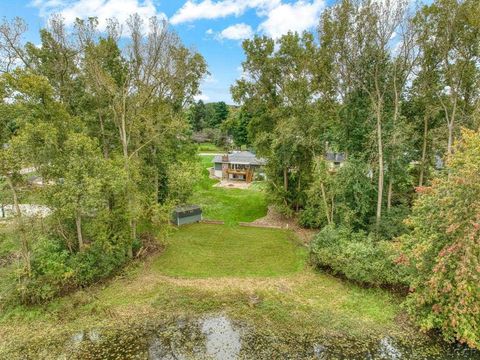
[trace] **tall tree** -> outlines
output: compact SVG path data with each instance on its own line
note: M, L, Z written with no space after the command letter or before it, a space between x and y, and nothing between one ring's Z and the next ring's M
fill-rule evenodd
M466 125L472 121L471 117L474 103L478 98L478 85L479 73L478 64L480 53L477 45L480 37L480 29L475 24L475 14L478 15L479 5L477 1L437 0L432 5L424 6L416 16L416 23L419 28L419 44L423 57L431 57L431 62L434 66L429 70L436 73L437 81L434 86L436 98L443 112L447 131L447 142L446 149L447 155L451 155L452 151L456 127L458 123Z

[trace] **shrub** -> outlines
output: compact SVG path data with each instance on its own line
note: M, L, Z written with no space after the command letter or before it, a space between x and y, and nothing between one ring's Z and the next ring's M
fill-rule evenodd
M472 131L462 131L463 140L457 144L447 164L448 175L434 179L431 187L418 189L420 196L415 203L408 223L413 227L412 232L402 237L403 257L404 262L411 271L411 292L406 303L409 310L424 329L441 329L446 340L456 340L466 343L470 346L480 348L480 178L480 134Z
M307 208L301 211L299 218L299 223L302 227L309 228L317 229L322 227L327 224L327 220L325 216L319 216L319 213L324 210L318 207L313 206L313 204L309 204Z
M56 296L63 288L74 282L75 272L69 263L69 257L70 255L61 242L54 238L40 237L35 243L32 253L34 254L32 258L32 273L30 277L24 277L17 287L18 295L24 303L37 303L49 300Z
M368 228L369 220L374 213L371 205L374 201L375 192L374 187L369 176L369 168L365 163L358 159L351 157L347 162L334 173L332 173L327 163L322 159L318 160L315 165L313 177L314 179L306 193L307 197L305 208L300 217L300 222L302 226L314 228L319 228L329 223L328 214L330 214L330 222L340 223L356 230L364 230Z
M342 274L351 280L378 286L383 285L405 285L405 276L402 272L403 269L395 264L394 260L397 255L395 250L394 243L383 241L375 242L372 236L367 236L365 232L354 232L345 227L336 227L329 225L322 229L311 244L311 257L314 264L320 267L325 267L331 269L334 273L338 273Z
M93 282L111 275L115 270L120 268L124 264L127 259L125 255L125 247L107 245L100 242L94 242L88 248L72 257L71 261L72 267L76 269L76 273L75 280L78 285L87 285Z
M409 208L405 206L397 206L392 208L389 210L384 212L380 223L378 229L376 228L374 219L372 219L370 229L372 232L376 232L377 237L380 239L391 240L396 238L406 233L408 229L405 223L405 220L408 216L410 212Z

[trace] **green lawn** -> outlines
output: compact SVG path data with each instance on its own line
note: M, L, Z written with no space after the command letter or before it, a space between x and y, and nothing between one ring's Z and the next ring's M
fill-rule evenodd
M276 229L250 228L207 224L196 224L182 227L169 238L167 249L164 254L156 259L154 267L164 275L186 277L220 277L231 276L236 277L255 276L275 276L291 274L303 269L307 251L293 240L293 234L288 231Z
M223 152L223 149L219 148L219 147L212 143L203 143L198 145L198 151L201 152L206 152L219 153Z
M6 224L0 224L0 258L7 256L11 253L19 249L19 240L12 233L11 226L5 223Z
M39 358L38 353L51 352L52 357L75 332L87 329L118 328L142 325L151 320L197 318L210 314L222 313L278 339L302 339L310 337L321 338L320 343L343 343L348 348L350 339L354 336L361 345L386 336L405 339L422 339L415 328L397 320L402 313L399 297L382 289L364 288L317 271L307 265L307 250L298 243L292 231L237 226L237 221L252 221L266 214L267 203L261 183L247 190L214 188L215 180L209 179L205 169L191 202L202 205L205 218L224 220L227 225L195 224L175 229L167 239L165 251L144 260L132 263L116 278L56 299L46 304L26 307L21 305L6 309L0 309L0 337L5 345L0 344L0 358L12 348L28 349L33 355L28 358ZM200 160L205 168L211 165L212 156L203 156ZM0 290L9 284L1 284L8 268L0 270ZM0 248L8 252L12 244L6 239Z
M228 224L232 225L238 222L250 222L266 215L267 211L267 206L266 193L262 191L261 186L255 184L249 189L232 189L213 187L219 181L210 179L207 168L212 166L212 162L213 156L200 156L200 160L204 169L202 173L202 177L196 186L194 194L190 200L190 202L201 206L203 210L203 215L205 219L225 221Z

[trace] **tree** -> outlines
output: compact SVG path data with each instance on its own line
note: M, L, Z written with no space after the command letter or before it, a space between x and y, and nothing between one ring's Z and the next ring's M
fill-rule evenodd
M269 159L267 169L271 185L271 190L277 201L286 210L292 207L298 210L304 205L305 195L304 191L309 181L313 165L312 155L322 153L323 146L319 141L324 135L324 120L319 109L323 104L317 99L318 93L312 80L315 64L316 49L312 35L305 33L301 35L289 33L278 40L278 51L274 51L274 42L270 39L257 37L252 40L246 40L243 45L247 58L243 64L244 72L249 75L238 81L231 91L235 100L243 103L242 111L247 112L251 118L248 127L249 139L257 149L259 154Z
M218 127L227 119L229 112L229 110L225 102L221 101L221 102L214 103L214 113L210 123L211 127Z
M419 39L419 44L423 57L431 57L429 71L435 73L437 80L433 86L438 103L443 112L447 130L447 142L446 151L447 155L451 155L457 122L466 126L471 119L474 103L478 96L478 84L479 74L478 63L480 54L478 46L472 45L479 42L480 30L475 24L474 19L479 10L477 1L439 0L428 6L424 6L417 14L415 20L421 35Z
M234 109L229 112L229 116L227 120L222 124L222 129L230 135L231 135L233 139L236 146L241 147L244 145L249 145L250 143L249 139L248 132L249 125L251 121L251 116L243 107L238 109Z
M480 347L480 289L479 285L480 263L480 225L479 221L480 205L480 133L468 130L462 130L462 138L454 147L454 151L447 162L448 176L441 176L432 180L431 187L418 187L419 197L414 204L412 216L407 220L413 231L402 237L403 255L398 261L407 265L410 269L411 292L408 297L407 304L410 311L424 329L440 328L446 340L456 340L467 343L471 347Z
M164 128L151 113L162 108L171 119L171 111L176 111L192 99L198 91L199 81L206 71L206 67L202 57L185 49L176 35L169 31L165 22L159 22L157 18L152 18L149 25L150 33L145 40L142 35L143 22L138 15L132 15L128 22L129 33L131 41L124 59L118 48L118 23L111 23L108 38L96 46L91 43L87 45L93 49L85 61L85 70L92 82L94 92L106 95L106 102L111 114L111 120L117 130L118 140L124 160L124 168L129 177L127 194L129 219L131 230L131 245L135 241L137 234L137 224L141 212L139 199L142 195L136 179L142 172L142 156L156 157L161 148L160 141ZM158 171L154 173L154 195L149 198L158 199ZM112 43L113 51L102 51L102 45ZM132 256L132 249L128 253ZM83 29L81 22L79 26Z
M93 216L95 212L104 207L106 200L102 192L102 175L108 165L102 156L94 140L85 135L73 133L69 135L65 145L63 176L59 182L47 190L52 194L54 208L57 209L57 215L64 221L67 219L74 219L76 228L78 251L82 251L85 244L84 234L82 228L82 219L86 216Z
M28 278L31 274L31 245L28 238L25 220L20 207L19 198L19 190L23 182L22 177L19 172L22 161L20 160L18 152L10 146L6 148L4 146L0 151L0 174L5 182L12 199L15 229L20 236L21 247L20 247L24 270Z
M190 108L188 114L188 118L193 130L195 131L199 131L205 128L206 122L206 108L204 103L201 99L199 101L193 104Z
M74 31L70 31L59 17L53 17L41 32L42 47L22 43L26 27L22 20L0 24L0 52L7 55L0 81L0 118L2 122L1 134L4 152L0 153L3 179L8 180L15 205L19 231L24 228L17 193L23 183L18 171L21 166L34 166L47 185L39 190L52 213L32 239L34 246L24 241L27 256L32 254L31 274L22 287L26 293L21 299L30 302L43 301L62 291L64 286L86 284L108 275L135 254L141 246L141 237L137 233L138 221L149 225L146 230L161 234L167 226L169 209L174 204L185 202L192 189L193 155L195 148L189 139L190 131L183 111L198 93L200 81L206 72L206 63L201 55L186 48L165 23L153 18L149 21L149 33L145 35L140 17L134 14L129 19L127 37L120 42L120 24L114 19L109 21L106 33L99 33L97 19L77 20Z

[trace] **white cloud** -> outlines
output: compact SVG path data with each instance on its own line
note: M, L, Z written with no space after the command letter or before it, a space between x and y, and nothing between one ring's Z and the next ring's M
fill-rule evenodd
M170 19L171 24L178 24L203 19L216 19L231 16L240 16L250 9L254 9L258 17L265 20L259 26L257 30L273 38L277 38L289 31L295 31L300 32L310 29L318 24L320 15L325 6L325 0L298 0L287 3L281 0L203 0L199 1L193 0L188 0ZM249 37L254 33L249 31L246 24L238 24L225 29L218 37L238 40ZM209 30L206 34L214 34Z
M263 12L281 3L281 0L224 0L220 1L204 0L199 2L192 0L188 0L172 17L169 21L173 24L178 24L203 19L215 19L230 16L239 16L249 9L255 8L258 12Z
M207 30L206 33L206 34L211 35L215 34L214 33L213 28L212 30L211 28Z
M39 9L40 16L46 18L54 13L59 13L65 20L66 25L72 25L77 17L80 18L97 17L99 21L99 30L105 30L107 24L106 20L110 18L117 18L120 23L125 23L129 16L136 13L146 22L151 17L156 16L160 18L167 18L163 13L158 12L154 4L153 0L79 0L75 1L69 0L32 0L31 5Z
M194 100L196 101L203 100L201 101L206 102L210 100L210 97L204 94L201 94L194 96Z
M252 37L253 35L253 31L250 25L248 25L244 23L240 23L228 27L221 31L218 37L221 39L237 40L241 40Z
M267 15L267 19L259 25L259 30L271 37L277 38L289 31L300 32L307 30L317 25L319 20L320 15L325 6L324 0L313 0L312 2L301 0L291 4L287 3L278 5L269 11Z

